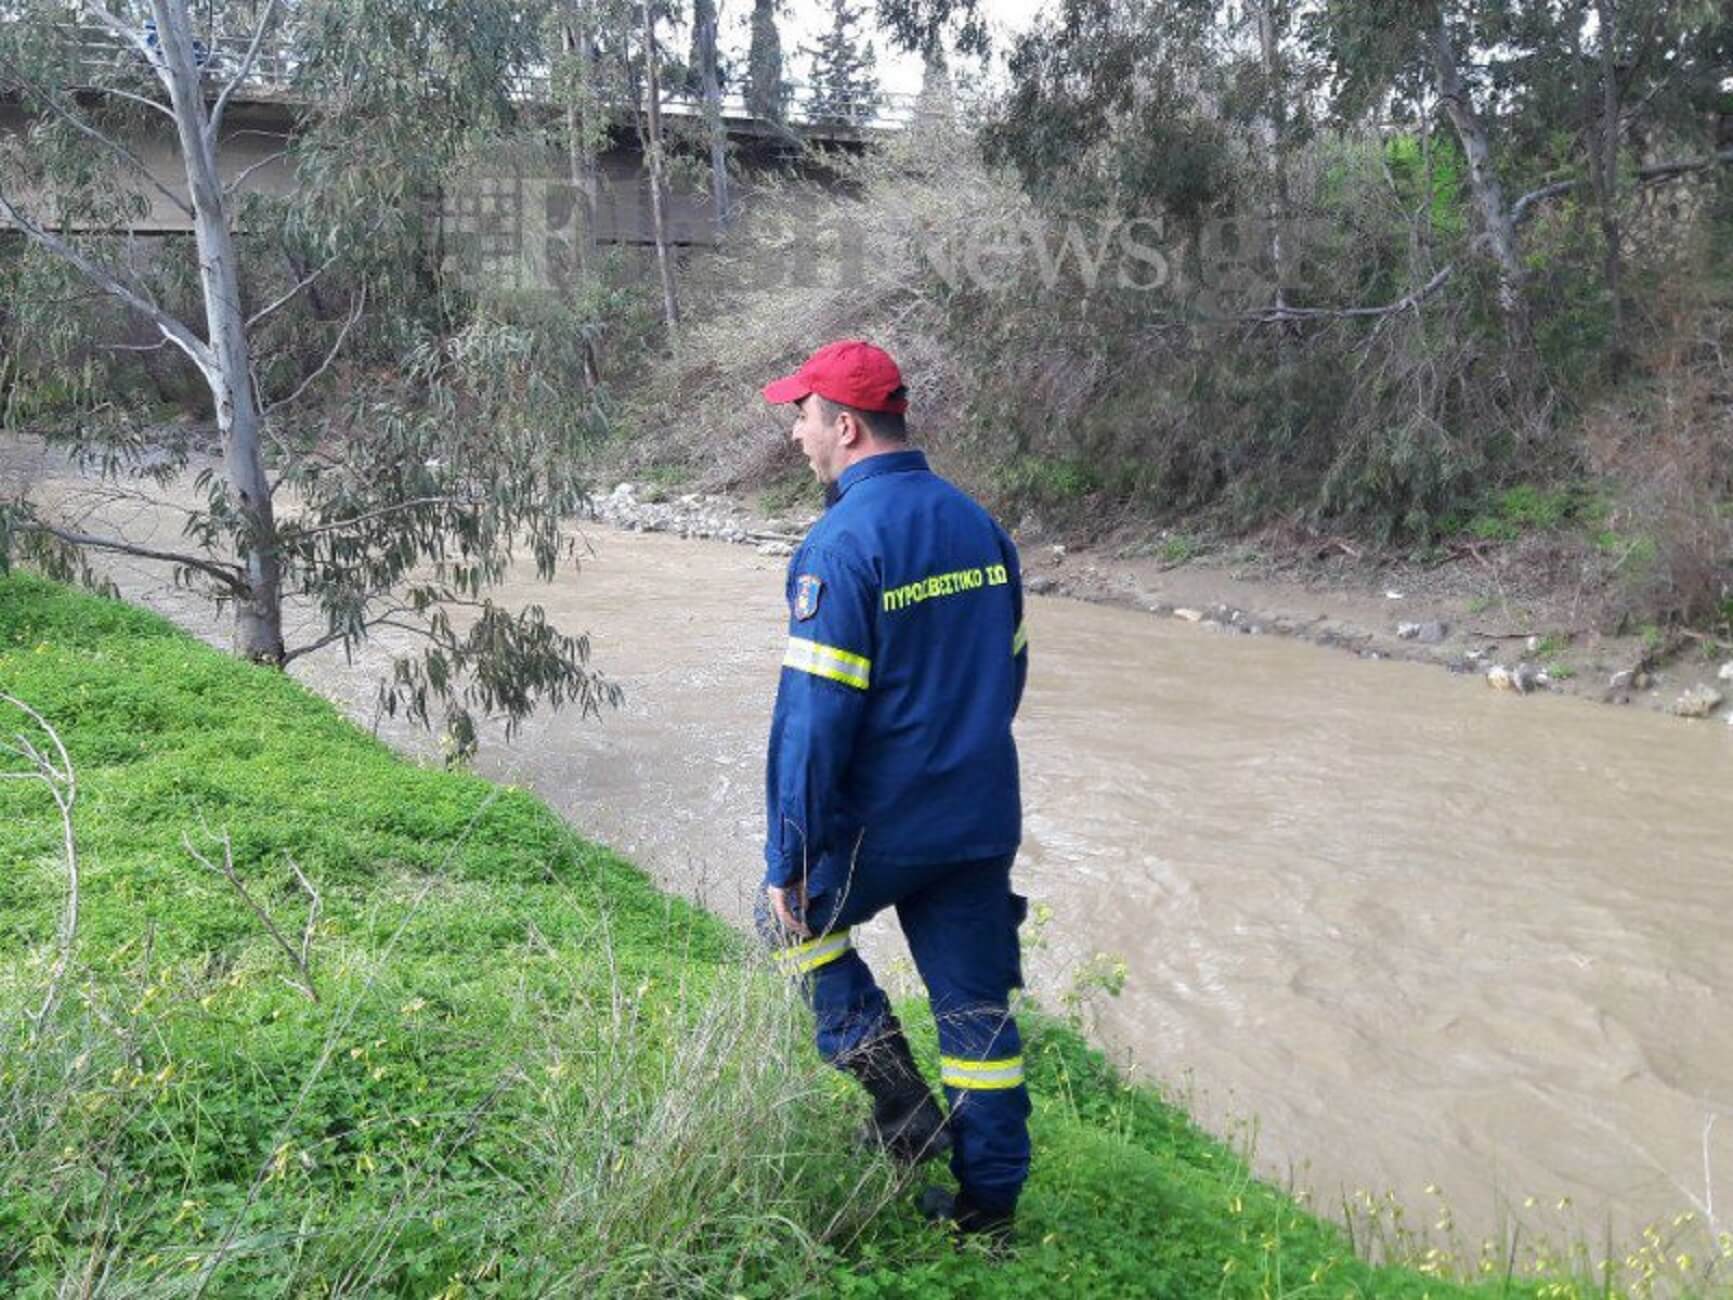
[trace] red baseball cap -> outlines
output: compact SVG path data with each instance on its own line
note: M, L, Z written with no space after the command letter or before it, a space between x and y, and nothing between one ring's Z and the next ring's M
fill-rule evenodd
M812 354L795 374L775 380L762 388L763 395L771 404L798 402L813 392L833 402L863 410L901 414L907 409L907 400L897 392L904 384L896 363L884 350L862 340L844 340L825 345Z

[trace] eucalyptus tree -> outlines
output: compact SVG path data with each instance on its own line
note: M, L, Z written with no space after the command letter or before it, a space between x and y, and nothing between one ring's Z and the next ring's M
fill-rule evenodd
M1389 112L1408 118L1440 110L1450 124L1467 163L1485 249L1497 267L1500 306L1511 331L1526 328L1524 295L1530 272L1520 229L1542 204L1587 186L1598 211L1614 351L1623 347L1620 205L1634 188L1663 183L1733 160L1708 137L1705 92L1725 78L1728 17L1715 0L1565 0L1529 5L1431 0L1413 5L1332 4L1321 8L1308 23L1310 42L1333 69L1332 102L1339 118ZM1632 145L1643 137L1659 157L1640 158Z
M180 544L139 546L118 533L71 525L16 491L0 510L0 565L20 554L61 575L87 571L90 552L119 552L168 564L181 581L234 611L236 650L273 666L335 642L350 652L383 627L415 637L380 688L381 706L431 725L438 707L460 752L475 744L475 710L503 713L509 731L539 703L596 709L616 691L588 667L588 641L551 626L538 606L508 611L490 597L520 547L546 579L574 554L561 525L584 499L572 452L596 430L596 410L567 400L541 365L535 337L465 309L443 275L442 195L456 159L514 124L522 75L543 62L541 11L495 0L408 7L394 0L257 0L239 32L201 32L189 0L22 0L0 28L0 79L28 116L27 136L5 140L0 158L0 213L31 245L14 279L26 301L60 272L76 275L185 357L210 399L221 457L200 469ZM196 446L163 437L134 392L114 391L38 431L128 483L127 466L164 478L191 467ZM236 143L258 129L229 121L268 64L293 121L268 155L239 167ZM146 131L170 132L183 175L157 175L134 145ZM144 248L141 224L152 204L192 233ZM255 193L248 180L269 162L292 178L284 194Z

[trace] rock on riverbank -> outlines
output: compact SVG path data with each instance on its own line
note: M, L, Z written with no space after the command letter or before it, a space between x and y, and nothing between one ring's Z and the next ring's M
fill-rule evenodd
M1474 571L1454 576L1431 569L1359 565L1357 554L1334 557L1340 564L1293 566L1279 557L1252 552L1195 554L1172 544L1086 547L1054 541L1027 519L1013 533L1022 551L1026 591L1120 605L1190 622L1218 634L1287 636L1373 659L1403 659L1436 664L1458 674L1475 675L1515 696L1552 692L1695 718L1726 716L1733 665L1657 645L1650 637L1605 635L1583 626L1563 599L1538 591L1511 591L1496 572L1485 589L1476 590ZM773 558L790 555L816 516L766 519L735 497L692 492L676 494L652 485L624 481L594 501L595 518L625 529L748 545Z

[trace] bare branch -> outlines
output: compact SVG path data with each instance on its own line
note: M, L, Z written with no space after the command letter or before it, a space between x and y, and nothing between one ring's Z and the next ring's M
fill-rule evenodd
M477 500L455 497L436 496L411 499L378 508L344 520L335 521L305 529L297 529L291 525L283 527L279 534L281 541L286 545L327 532L348 528L405 510L431 505L446 506L470 506L478 504Z
M41 1006L31 1018L39 1026L46 1021L58 1003L65 973L70 963L77 932L80 896L80 873L72 813L77 795L76 773L64 743L55 728L36 710L16 697L0 692L0 701L11 705L26 714L39 729L47 735L59 757L59 767L22 733L16 734L17 746L0 744L0 748L21 755L36 770L22 773L0 773L0 779L39 779L48 790L60 813L68 880L66 905L61 921L58 953Z
M280 150L272 153L245 168L233 179L225 185L223 191L225 199L234 194L252 173L263 167L287 157L288 150Z
M41 531L67 544L169 562L199 571L220 582L236 596L245 596L250 592L240 566L227 565L206 558L144 547L116 539L98 537L69 531L38 521L30 521L19 525L20 531Z
M190 218L194 215L191 203L168 188L142 160L122 143L91 126L61 104L55 95L36 84L27 82L9 60L4 65L14 78L28 87L26 94L47 107L52 114L69 125L80 134L94 141L128 164L148 181L152 187L176 208Z
M1454 262L1440 269L1426 284L1395 301L1384 305L1344 308L1306 308L1284 307L1248 313L1241 318L1259 324L1270 324L1290 321L1371 318L1386 317L1419 306L1442 289L1454 273L1455 266Z
M1530 209L1534 205L1569 192L1580 185L1582 181L1573 179L1550 184L1524 194L1512 205L1511 218L1513 224L1520 225L1526 220Z
M211 110L205 129L207 143L214 153L218 141L221 122L228 104L234 92L249 76L256 62L267 29L274 15L278 0L269 0L260 16L251 42L245 56L234 75L224 87Z
M303 379L290 395L264 407L261 413L265 414L292 403L301 397L304 393L331 365L340 351L349 333L364 312L367 291L364 284L357 296L356 304L329 351L318 367Z
M1639 186L1659 184L1710 169L1718 165L1733 165L1733 147L1701 158L1648 165L1638 168L1635 174ZM1573 179L1553 183L1529 192L1517 199L1511 210L1512 221L1519 224L1525 219L1534 205L1570 192L1582 184L1581 180Z
M89 86L80 88L134 102L155 110L174 121L174 115L171 107L157 100L113 87L105 86Z
M265 307L252 315L246 322L246 327L250 329L261 320L281 308L298 295L315 280L339 258L340 252L332 255L285 293Z
M300 961L303 970L310 972L312 941L315 935L322 906L322 898L292 857L285 855L290 867L302 889L310 899L309 911L301 942ZM309 973L309 987L311 982Z
M81 7L82 13L138 52L155 68L157 63L152 56L152 51L140 30L131 26L108 12L104 6L91 0L86 0Z
M1638 182L1644 184L1658 183L1721 165L1733 165L1733 146L1699 159L1648 165L1637 169Z
M163 338L152 344L102 344L96 345L103 350L141 353L158 351L168 343L168 338Z
M308 960L308 950L320 907L320 897L291 859L291 865L298 880L311 899L309 918L301 949L297 950L282 933L269 914L249 893L234 867L230 835L225 830L220 837L223 854L222 866L218 867L196 849L183 831L183 846L193 858L215 874L225 877L242 900L262 923L271 937L300 973L304 982L284 981L315 1003L320 1001Z
M183 323L169 315L154 303L126 285L57 236L47 231L21 213L4 195L0 193L0 211L28 236L68 262L108 293L149 318L165 337L182 349L208 378L217 370L217 363L209 348Z

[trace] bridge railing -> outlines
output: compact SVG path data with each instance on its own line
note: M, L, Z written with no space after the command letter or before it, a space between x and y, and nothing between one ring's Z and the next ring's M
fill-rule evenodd
M886 91L867 98L840 99L807 82L785 82L779 117L768 118L754 112L743 93L724 94L720 110L726 120L786 125L810 133L833 129L870 132L906 129L921 113L920 95ZM75 63L95 82L119 69L143 68L145 55L98 25L66 24L62 29L76 49ZM265 44L257 52L243 85L255 93L282 96L291 94L305 61L293 46ZM223 83L244 65L252 42L243 36L218 36L195 41L195 55L210 82ZM548 70L530 70L513 76L507 91L514 100L526 103L554 103L552 77ZM663 94L660 111L675 118L702 117L707 109L701 96L681 91ZM647 103L639 102L638 111L646 111ZM615 107L628 107L622 99Z
M143 68L145 55L101 26L86 24L65 24L61 29L75 49L75 64L93 77L120 69ZM290 89L303 61L291 47L262 44L244 82L252 90L282 93ZM209 80L224 81L244 65L252 41L243 37L218 36L212 39L195 38L195 56Z

